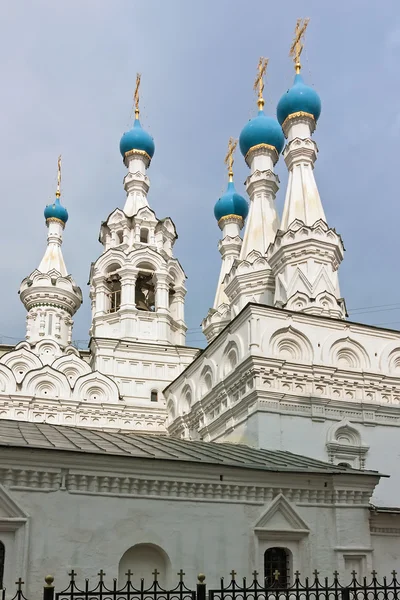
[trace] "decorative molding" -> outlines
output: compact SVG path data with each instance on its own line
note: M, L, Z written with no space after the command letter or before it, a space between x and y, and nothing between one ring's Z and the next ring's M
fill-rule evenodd
M80 471L69 469L47 470L7 468L1 468L0 473L0 482L11 489L52 492L62 489L70 493L101 495L181 499L188 500L256 504L272 503L256 525L260 530L265 526L264 521L270 519L277 510L282 511L296 529L306 530L307 526L297 514L289 502L305 506L323 505L328 506L369 506L370 492L363 490L342 489L338 490L299 488L268 487L218 482L203 482L186 480L142 478L124 474L117 475L105 472L99 475L92 471Z

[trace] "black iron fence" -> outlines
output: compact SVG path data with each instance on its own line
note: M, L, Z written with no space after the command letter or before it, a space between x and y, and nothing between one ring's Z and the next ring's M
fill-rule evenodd
M275 572L275 582L267 587L266 582L260 578L258 573L254 572L251 578L238 579L235 571L231 571L229 579L221 578L219 586L212 588L207 588L205 575L200 574L196 585L191 590L184 582L185 573L181 570L178 574L178 581L175 587L166 589L159 582L159 573L156 569L153 573L153 580L148 586L144 579L139 579L139 584L134 585L132 581L133 573L129 570L126 574L126 582L121 586L116 578L106 583L104 571L98 572L98 579L93 585L88 578L78 584L76 580L76 573L71 570L69 586L61 591L56 591L53 576L46 576L43 591L43 600L400 600L400 583L394 570L389 577L380 578L374 570L369 577L359 577L356 572L352 573L351 581L346 582L340 578L336 571L331 578L321 578L316 570L311 578L307 577L302 580L299 572L295 572L294 581L290 585L283 587L278 572ZM24 594L24 583L20 578L16 583L16 593L9 595L5 589L1 590L0 600L40 600L39 598L29 599Z

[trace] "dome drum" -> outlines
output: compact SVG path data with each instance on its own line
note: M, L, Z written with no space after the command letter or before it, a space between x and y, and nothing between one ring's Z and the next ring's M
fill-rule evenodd
M295 124L298 131L296 133L296 137L301 137L306 138L315 131L316 126L316 122L314 117L312 114L300 111L289 115L288 115L282 125L282 127L285 137L288 138L290 130ZM303 128L305 128L303 132Z
M254 158L257 156L265 155L266 153L270 155L273 166L278 162L279 156L278 150L273 146L265 143L261 143L250 148L244 157L245 161L249 168L251 168L251 164Z

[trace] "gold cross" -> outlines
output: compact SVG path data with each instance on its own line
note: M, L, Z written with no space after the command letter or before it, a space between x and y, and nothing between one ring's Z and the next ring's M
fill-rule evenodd
M139 116L139 91L141 79L141 74L137 73L136 80L136 85L134 95L135 116L136 120Z
M235 581L235 577L237 573L233 570L232 570L230 574L233 581L234 579Z
M61 184L61 154L58 158L57 175L57 184L56 197L59 198L61 194L60 190Z
M133 573L129 568L128 570L125 574L127 577L128 582L132 581L131 580L131 577Z
M177 573L180 579L180 582L183 582L183 578L185 575L185 574L181 568L180 571Z
M98 574L100 582L101 583L103 582L103 578L106 574L103 570L102 568Z
M266 71L268 63L268 58L260 57L257 69L258 71L253 87L254 91L258 92L258 98L257 103L260 111L263 109L264 103L263 95L264 87L264 78Z
M277 570L275 570L273 574L275 581L278 581L280 576L280 572Z
M157 578L160 573L156 568L152 573L152 574L154 577L154 582L157 582Z
M295 34L289 55L293 58L295 65L296 74L300 73L301 67L300 58L303 48L302 38L303 38L309 22L309 17L304 19L298 19L296 23Z
M237 146L238 140L235 140L232 136L229 140L228 145L228 150L225 158L224 161L227 166L228 170L229 181L233 181L233 168L234 160L233 155Z

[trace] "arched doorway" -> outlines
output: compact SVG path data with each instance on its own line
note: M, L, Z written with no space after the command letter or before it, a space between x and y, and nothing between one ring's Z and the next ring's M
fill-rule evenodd
M273 547L266 550L264 554L264 571L265 583L267 587L271 587L286 588L289 584L290 556L288 550L280 547Z
M168 556L161 548L154 544L142 543L133 546L126 551L122 557L119 564L119 584L121 588L127 580L127 573L129 569L132 573L131 582L136 587L140 587L140 580L144 579L146 589L150 588L154 580L154 572L157 571L157 579L161 587L168 586L168 574L170 563Z

